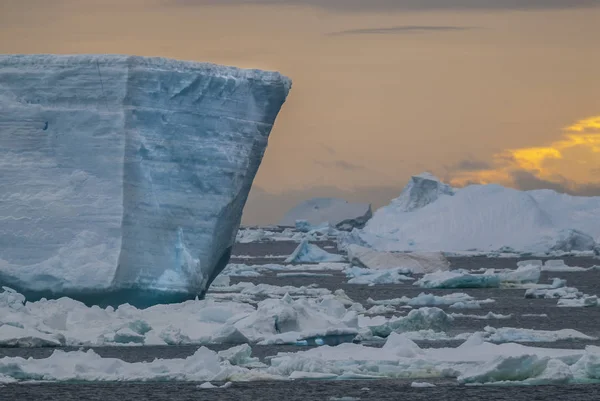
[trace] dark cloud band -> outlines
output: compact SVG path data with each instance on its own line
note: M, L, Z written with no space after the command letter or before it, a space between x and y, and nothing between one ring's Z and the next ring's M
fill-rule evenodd
M356 11L376 11L409 10L419 11L428 10L454 10L458 9L489 10L563 9L578 7L600 7L600 0L165 0L166 2L193 5L238 5L251 4L274 5L304 5L317 7L335 11L347 12Z

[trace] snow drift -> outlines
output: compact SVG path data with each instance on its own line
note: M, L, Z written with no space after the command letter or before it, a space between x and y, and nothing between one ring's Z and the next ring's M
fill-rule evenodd
M560 253L597 250L600 239L600 197L576 197L548 190L520 191L496 185L473 185L460 189L453 189L430 174L424 174L412 178L399 197L393 200L389 205L378 210L362 230L355 230L345 240L385 251L440 251L455 252L474 251L483 253L500 251L522 253Z
M251 184L260 164L273 123L289 91L291 82L278 73L239 69L210 64L130 56L91 55L64 56L42 55L0 55L0 184L3 188L0 206L0 281L30 296L56 297L63 294L92 303L118 303L149 304L192 298L203 293L228 260Z

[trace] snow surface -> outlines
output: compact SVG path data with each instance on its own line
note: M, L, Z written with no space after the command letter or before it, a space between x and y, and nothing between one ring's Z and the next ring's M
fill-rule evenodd
M103 55L0 55L0 185L4 188L0 205L0 243L4 244L0 258L0 281L19 289L54 297L66 293L83 299L91 293L113 292L105 301L153 304L169 300L171 292L189 298L202 293L227 262L248 193L262 158L273 123L290 89L291 81L278 73L159 58Z
M362 203L351 203L343 199L331 198L314 198L305 201L297 205L286 213L284 217L277 223L281 226L296 227L296 221L302 220L313 226L317 226L327 222L338 229L349 230L356 227L361 228L371 218L372 214L371 205Z
M559 253L600 251L600 197L578 197L557 193L553 191L520 191L496 185L473 185L460 189L451 188L430 175L412 177L399 197L393 200L389 205L379 209L363 229L354 231L345 241L366 245L381 251L431 251L488 253L493 252L536 253Z

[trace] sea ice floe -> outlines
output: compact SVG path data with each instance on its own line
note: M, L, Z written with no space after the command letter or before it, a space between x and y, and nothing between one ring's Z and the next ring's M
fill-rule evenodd
M370 269L392 269L403 268L414 274L420 274L429 273L440 270L448 270L450 264L442 252L420 252L402 253L382 252L354 244L349 244L346 249L350 262L358 266Z
M587 271L588 269L581 267L573 266L569 266L564 263L564 260L547 260L542 267L542 271L559 272L576 272Z
M116 309L109 307L103 309L96 306L88 307L81 303L67 298L24 303L21 294L10 291L0 292L0 346L24 346L135 345L166 345L224 343L250 343L267 340L271 337L274 342L283 342L282 335L291 342L309 337L338 336L351 337L358 332L358 320L356 312L345 308L354 303L340 289L333 294L328 290L317 292L318 297L295 300L286 292L280 297L260 301L256 307L246 303L232 302L216 302L212 300L190 301L178 304L158 305L145 309L139 309L126 304ZM278 291L270 287L263 287L264 291ZM305 288L299 292L318 290L313 288Z
M363 284L372 286L378 284L398 284L407 281L411 281L415 279L406 275L411 273L405 268L400 268L380 270L367 269L358 267L354 267L350 267L345 270L346 275L351 278L348 281L349 284Z
M421 279L413 283L423 288L497 288L503 285L533 284L539 281L541 270L539 266L531 265L525 266L520 266L515 270L505 270L497 272L493 270L488 270L481 274L476 274L466 270L440 271L424 275Z
M437 387L434 384L426 382L416 382L416 381L411 383L411 387L414 388L428 388Z
M393 318L380 325L374 325L369 328L374 336L386 337L394 332L398 333L425 330L432 330L442 332L448 329L453 318L442 310L435 307L423 307L419 309L411 310L405 317Z
M598 298L596 295L592 296L587 296L585 295L580 298L571 299L565 298L559 299L556 306L563 307L593 307L598 306Z
M596 340L597 338L586 335L578 331L571 329L563 329L554 331L538 330L519 328L512 328L508 327L498 328L487 326L484 330L486 336L486 340L496 343L521 342L553 342L563 340Z
M512 318L512 314L507 315L499 314L494 313L490 311L485 315L464 314L460 313L453 313L449 314L454 318L466 318L482 320L499 319L508 319Z
M492 299L480 300L476 300L471 296L465 293L453 293L441 296L427 293L420 293L418 296L411 298L404 296L399 298L380 300L373 300L372 298L368 298L367 303L375 305L407 305L415 307L418 306L448 306L460 304L467 305L479 305L483 303L491 303L496 302Z
M203 347L185 359L156 359L151 362L130 363L114 358L102 358L91 350L67 352L57 350L48 358L40 359L13 357L0 358L0 382L28 381L32 380L53 381L161 381L169 380L211 382L261 380L310 379L340 379L407 378L412 380L438 378L456 378L459 383L476 384L512 383L517 384L548 384L596 382L600 380L600 347L588 346L584 350L541 348L521 345L513 343L497 344L486 342L482 333L475 333L457 348L430 348L422 349L405 335L392 333L381 348L349 343L332 346L324 346L296 352L279 353L266 359L266 363L261 363L251 356L249 346L240 346L217 353Z

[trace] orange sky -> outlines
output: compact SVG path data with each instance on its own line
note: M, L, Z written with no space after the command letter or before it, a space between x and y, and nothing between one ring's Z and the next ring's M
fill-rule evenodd
M399 8L360 7L353 11L324 0L331 7L315 7L311 1L274 1L268 5L239 0L246 5L217 6L201 0L0 0L0 53L124 53L160 56L278 70L294 79L293 88L274 129L244 220L248 223L276 222L284 210L303 197L315 195L342 195L355 200L371 201L378 207L401 190L410 175L428 170L456 184L494 181L526 189L544 186L576 192L600 194L600 23L600 7L522 10L498 9L429 9L416 11Z

